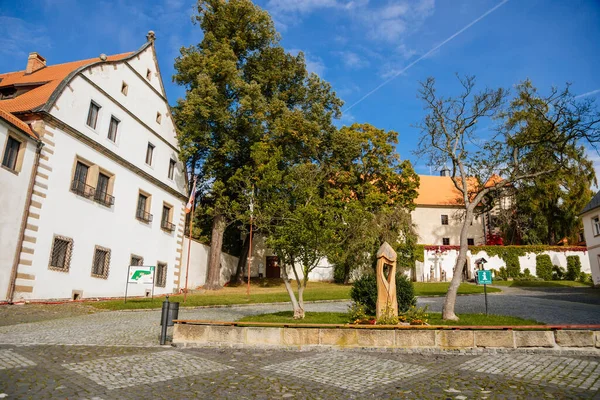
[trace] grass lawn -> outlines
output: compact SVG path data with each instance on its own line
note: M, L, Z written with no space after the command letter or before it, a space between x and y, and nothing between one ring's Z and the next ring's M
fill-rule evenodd
M200 306L223 305L283 302L289 302L289 297L282 280L257 280L251 282L251 294L249 298L246 294L246 285L227 287L217 291L204 291L200 293L188 294L186 303L183 303L183 295L176 295L170 296L170 301L181 302L180 306L193 307ZM304 301L329 300L339 300L350 299L350 291L351 285L346 285L323 282L309 282L304 294ZM164 298L160 297L153 300L136 298L128 299L126 304L122 299L94 302L88 303L94 307L112 310L161 308ZM445 295L449 286L449 282L437 283L422 283L418 282L414 284L416 296ZM463 294L483 293L483 286L477 286L470 284L461 284L458 293ZM488 287L488 292L500 292L500 289Z
M588 283L583 283L575 281L566 281L562 280L560 281L494 281L493 284L494 286L527 287L590 287L593 285Z
M284 311L275 313L255 315L245 317L239 320L241 322L258 322L281 323L329 324L348 324L348 314L337 312L307 312L303 320L293 320L293 311ZM469 325L478 326L495 326L530 325L544 325L536 321L509 316L477 314L458 314L460 321L456 322L452 321L443 321L440 313L429 313L429 325L450 325L455 326L460 325L465 326Z

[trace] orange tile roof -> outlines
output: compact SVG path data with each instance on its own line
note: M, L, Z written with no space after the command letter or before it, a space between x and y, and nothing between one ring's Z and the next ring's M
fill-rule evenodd
M0 105L5 111L13 113L31 111L43 105L47 102L54 91L67 76L79 68L100 61L99 57L90 59L66 63L47 66L30 74L25 75L25 71L20 71L0 74L0 87L15 85L31 84L42 83L41 86L35 88L12 99L0 100ZM132 52L108 56L106 61L118 61L132 54Z
M29 125L22 121L12 114L0 107L0 118L6 121L15 127L19 129L33 138L38 139L38 136L33 131Z
M459 206L463 204L462 195L455 186L451 177L443 176L419 175L420 181L420 185L418 189L418 196L414 203L418 206L434 205L432 206ZM486 182L485 187L493 186L502 181L502 177L494 175ZM476 180L472 177L469 181L469 190L475 190L476 186Z

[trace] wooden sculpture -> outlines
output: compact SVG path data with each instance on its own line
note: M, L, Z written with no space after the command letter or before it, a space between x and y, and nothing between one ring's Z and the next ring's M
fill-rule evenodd
M398 308L396 292L396 281L395 279L397 254L387 242L384 242L377 253L377 311L377 319L386 312L398 316Z

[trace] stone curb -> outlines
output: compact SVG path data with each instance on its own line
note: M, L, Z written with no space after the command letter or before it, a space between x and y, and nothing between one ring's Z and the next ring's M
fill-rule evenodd
M325 327L268 327L208 325L189 323L175 325L173 333L173 344L187 346L219 346L279 347L300 349L319 347L340 349L351 348L374 348L390 350L407 350L418 349L439 350L478 351L483 349L509 351L518 350L545 349L555 352L575 349L595 356L600 355L600 331L582 330L531 331L509 330L416 330L404 329L400 330L356 329L341 329Z

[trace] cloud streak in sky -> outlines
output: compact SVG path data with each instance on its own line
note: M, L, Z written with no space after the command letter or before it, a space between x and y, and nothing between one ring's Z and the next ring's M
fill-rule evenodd
M594 95L596 94L600 94L600 89L595 90L591 91L575 96L575 99L581 98Z
M342 112L346 112L350 110L393 80L397 77L402 74L425 58L432 54L449 42L486 17L508 2L510 0L504 0L492 8L443 41L419 57L402 69L396 72L389 78L376 87L345 109Z

